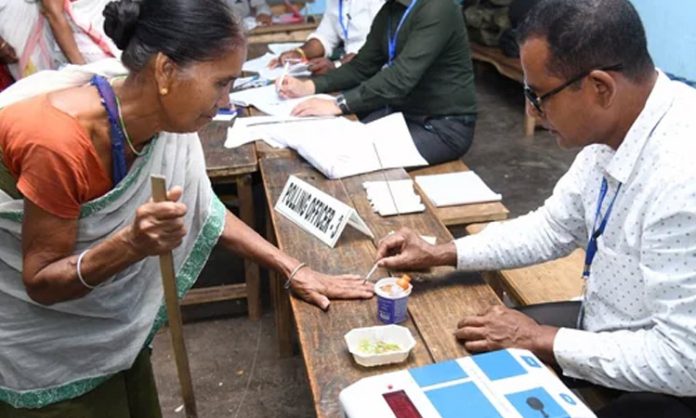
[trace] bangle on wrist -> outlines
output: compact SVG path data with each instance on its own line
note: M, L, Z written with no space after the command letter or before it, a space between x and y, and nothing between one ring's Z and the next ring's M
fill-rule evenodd
M90 290L94 290L97 286L91 285L87 283L82 275L81 271L81 267L82 261L85 255L89 250L88 248L81 253L80 254L77 259L76 268L77 277L81 284L86 288Z
M297 273L303 268L307 266L306 263L302 262L297 266L295 267L288 277L288 278L285 283L284 286L285 289L289 289L291 285L291 282Z
M299 54L300 54L303 60L306 61L307 61L307 57L305 51L300 47L296 48L295 47L295 51Z

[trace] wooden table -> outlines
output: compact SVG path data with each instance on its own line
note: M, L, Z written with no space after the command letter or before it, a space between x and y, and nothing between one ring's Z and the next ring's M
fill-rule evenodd
M208 176L213 184L236 184L237 190L237 195L233 197L227 196L220 196L224 202L239 206L240 219L254 229L255 223L255 210L253 205L252 182L252 174L258 170L256 150L253 142L231 150L223 147L225 141L229 124L225 122L211 122L199 132L204 152ZM254 263L245 259L245 283L241 284L217 286L205 288L192 289L182 303L184 305L242 298L247 298L249 317L254 320L261 317L261 308L259 267Z
M266 26L259 26L250 31L247 35L247 39L250 44L265 43L288 42L302 42L306 40L309 35L317 28L319 21L309 22L291 24L277 24Z
M409 301L409 320L404 323L415 337L417 344L407 362L395 366L367 369L355 364L344 343L343 335L353 328L377 325L376 299L357 301L333 301L328 313L284 293L280 280L273 281L273 295L277 308L277 320L293 316L318 418L342 417L338 397L341 390L361 378L398 369L423 365L468 354L452 335L461 316L481 312L491 305L500 303L494 292L478 276L455 273L454 269L442 267L420 274L425 277L446 277L432 282L416 277L414 290ZM372 212L361 183L370 180L383 180L383 173L366 174L341 180L328 180L307 163L292 155L276 155L259 160L268 206L273 207L289 175L295 175L336 198L354 207L376 235L380 237L402 226L408 226L420 233L436 236L439 243L453 239L447 229L429 209L423 213L384 218ZM334 249L330 248L292 223L281 215L271 210L274 233L280 248L319 271L335 274L344 273L365 274L374 262L376 248L372 240L350 228L346 229ZM407 179L408 175L402 168L385 172L389 179ZM379 271L374 276L388 276L389 272Z

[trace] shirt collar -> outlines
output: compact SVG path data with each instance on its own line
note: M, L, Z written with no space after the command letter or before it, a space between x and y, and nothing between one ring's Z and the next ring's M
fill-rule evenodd
M644 108L629 130L623 141L609 162L605 170L607 174L621 183L627 182L631 174L635 169L643 149L655 129L669 109L673 100L672 82L662 71L658 70L658 78L647 100Z

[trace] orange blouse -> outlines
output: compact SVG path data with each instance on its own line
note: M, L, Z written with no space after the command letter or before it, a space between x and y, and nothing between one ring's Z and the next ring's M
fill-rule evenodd
M9 106L0 110L0 146L4 164L17 182L17 189L27 199L44 210L56 216L67 219L78 219L81 205L106 193L113 187L111 177L102 165L91 139L76 119L54 107L50 102L47 95L41 95Z

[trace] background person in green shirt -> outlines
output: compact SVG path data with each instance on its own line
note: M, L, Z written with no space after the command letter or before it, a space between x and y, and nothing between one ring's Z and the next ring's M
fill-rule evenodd
M317 93L342 91L336 100L310 99L301 103L293 110L293 114L301 116L356 113L365 123L394 112L403 112L415 144L422 156L431 164L454 160L462 156L471 145L476 119L474 78L466 29L460 9L450 0L388 0L376 16L365 44L352 61L325 75L307 80L285 77L279 80L280 95L286 97L300 97Z

